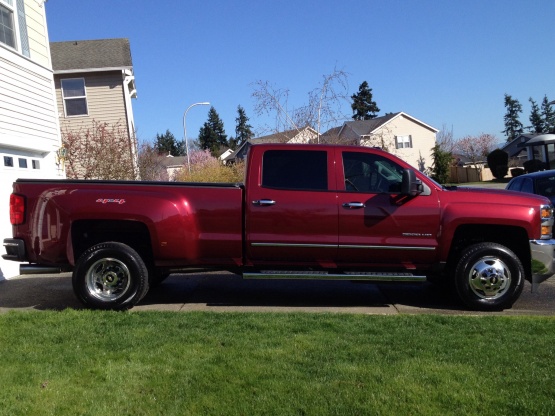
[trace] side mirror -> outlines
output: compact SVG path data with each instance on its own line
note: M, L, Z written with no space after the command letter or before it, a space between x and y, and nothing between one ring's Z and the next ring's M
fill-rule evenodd
M415 172L411 169L404 169L402 175L401 194L409 196L415 196L423 192L424 189L422 183L416 176Z

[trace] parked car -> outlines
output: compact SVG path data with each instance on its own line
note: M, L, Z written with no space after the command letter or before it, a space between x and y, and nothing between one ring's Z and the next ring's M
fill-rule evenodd
M507 184L506 189L509 190L524 192L546 196L553 204L555 201L555 170L546 170L522 175L514 178Z

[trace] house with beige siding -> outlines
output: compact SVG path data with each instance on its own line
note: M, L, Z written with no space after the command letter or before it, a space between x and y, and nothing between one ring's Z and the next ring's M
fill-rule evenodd
M359 145L364 146L379 147L399 157L421 171L431 167L433 163L432 150L436 143L436 135L439 130L403 112L399 112L368 120L356 120L345 122L342 126L334 128L325 133L321 137L321 142Z
M62 139L69 132L79 134L93 128L95 124L105 123L112 128L117 125L117 131L124 131L127 136L129 145L126 150L136 166L136 157L137 147L131 99L137 97L129 39L121 38L117 39L85 40L49 43L54 73L56 96Z
M12 182L19 178L64 178L64 172L60 163L60 152L61 142L54 88L53 74L51 62L44 1L40 0L0 0L0 179L0 241L11 236L12 230L9 220L9 196L12 190ZM0 259L0 280L18 275L19 267L18 263Z

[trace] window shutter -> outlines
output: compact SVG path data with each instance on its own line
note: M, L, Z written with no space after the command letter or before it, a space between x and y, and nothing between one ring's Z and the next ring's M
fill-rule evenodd
M17 11L19 26L20 39L22 54L27 57L30 57L30 50L28 36L26 21L25 11L24 4L24 0L17 0L16 3L17 7Z

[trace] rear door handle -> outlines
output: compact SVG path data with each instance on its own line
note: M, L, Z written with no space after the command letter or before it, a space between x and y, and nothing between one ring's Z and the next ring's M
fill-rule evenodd
M260 199L262 200L258 200L252 201L253 205L260 206L271 206L276 204L276 201L269 199Z
M344 203L341 205L345 208L352 209L360 209L365 207L365 204L361 202L349 202L348 203Z

